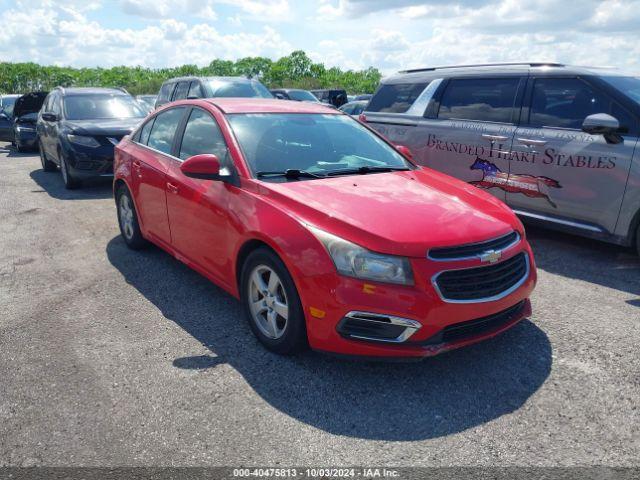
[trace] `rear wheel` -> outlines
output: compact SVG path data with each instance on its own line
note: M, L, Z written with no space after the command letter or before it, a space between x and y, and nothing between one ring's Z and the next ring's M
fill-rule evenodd
M128 247L134 250L144 248L148 243L143 237L140 229L134 204L128 189L124 186L120 186L116 193L116 198L118 221L121 233Z
M39 151L41 164L44 171L49 172L55 171L57 168L56 164L48 159L44 150L41 142L38 142Z
M292 278L283 262L275 253L266 248L259 248L250 254L243 265L240 285L242 302L252 330L261 343L268 349L276 353L284 355L297 353L307 347L307 338L304 314L300 299Z
M58 152L60 163L60 168L64 184L66 189L76 189L79 185L79 181L73 176L69 170L67 162L62 152L63 151L58 150Z

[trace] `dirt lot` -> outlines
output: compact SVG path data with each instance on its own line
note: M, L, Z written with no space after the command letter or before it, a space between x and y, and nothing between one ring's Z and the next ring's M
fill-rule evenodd
M254 339L234 299L157 248L130 252L119 237L109 182L96 183L78 191L65 191L59 174L42 172L37 155L19 155L2 144L0 148L0 465L378 465L640 465L640 262L630 250L539 229L528 229L539 267L539 283L533 298L534 316L494 340L417 363L386 364L343 361L312 353L296 358L282 358L266 352Z

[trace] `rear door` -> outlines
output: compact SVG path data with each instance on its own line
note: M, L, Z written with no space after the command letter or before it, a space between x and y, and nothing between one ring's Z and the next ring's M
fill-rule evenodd
M181 99L186 99L189 91L190 83L189 81L180 81L177 86L174 92L172 99L172 101L183 100Z
M231 186L227 182L191 178L184 175L180 169L181 163L189 157L199 154L215 154L221 163L221 173L230 173L232 166L227 146L217 122L208 111L194 106L190 113L182 134L176 144L176 158L172 159L168 174L167 206L174 248L192 262L198 265L223 283L227 283L231 265L228 240L230 221L228 206Z
M420 163L487 190L498 198L505 200L509 169L509 153L519 117L526 75L450 78L438 93L438 98L417 127L421 140L421 147L417 151Z
M166 197L167 181L167 173L171 165L175 135L186 111L186 107L175 107L161 112L147 121L142 127L137 142L139 146L138 152L132 162L132 189L138 211L146 234L168 245L171 241L171 234L168 221Z
M516 131L513 147L510 180L511 191L507 195L507 203L517 210L558 220L558 217L577 221L579 227L594 231L614 231L621 205L638 133L638 124L634 116L603 89L588 78L572 77L546 77L533 74L527 88L527 107L523 112L523 125ZM607 113L617 118L621 126L620 132L623 140L620 144L608 143L603 135L591 135L581 131L582 123L587 116L595 113Z

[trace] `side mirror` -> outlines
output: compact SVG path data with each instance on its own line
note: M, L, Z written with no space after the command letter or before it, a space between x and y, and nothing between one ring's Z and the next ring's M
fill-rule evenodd
M58 116L54 113L48 112L46 112L42 114L42 119L45 121L51 122L55 122L58 121Z
M619 121L613 116L603 113L593 114L586 117L582 125L582 131L589 134L596 135L603 135L607 143L618 144L622 142L623 138L618 133L620 126Z
M188 158L181 164L180 169L185 176L193 178L209 180L220 180L220 163L217 156L212 154L199 154Z
M396 145L396 150L409 160L413 160L413 155L410 149L407 147L403 145Z

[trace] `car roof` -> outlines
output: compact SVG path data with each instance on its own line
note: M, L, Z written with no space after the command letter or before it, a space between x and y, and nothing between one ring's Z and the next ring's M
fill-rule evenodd
M209 103L217 107L224 113L294 113L329 114L341 114L341 112L323 104L312 102L302 102L276 99L254 98L250 97L246 98L231 98L217 97L215 98L204 99Z
M125 96L129 94L124 91L116 88L83 87L75 87L71 88L65 88L61 89L65 97L66 96L84 95L91 94L112 94L121 95Z
M176 77L168 79L163 83L173 82L186 81L198 80L203 81L216 80L240 82L245 83L249 83L253 81L257 81L257 79L250 79L245 77L239 76L204 76L206 77L198 76L184 76L182 77Z
M482 76L498 74L516 74L543 73L550 76L557 75L625 75L623 71L610 67L601 67L568 65L552 62L510 62L508 63L498 63L467 65L458 65L418 68L401 71L382 80L384 84L405 83L428 81L437 78L446 78L456 76Z

